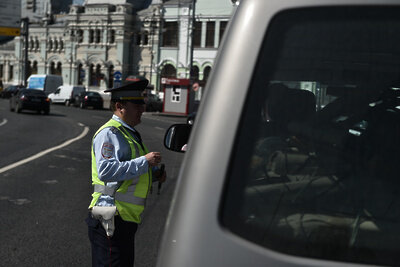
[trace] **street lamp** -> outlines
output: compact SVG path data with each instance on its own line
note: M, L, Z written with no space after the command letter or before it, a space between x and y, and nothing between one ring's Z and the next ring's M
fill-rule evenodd
M26 17L21 19L21 34L24 38L23 37L24 49L24 54L23 59L24 57L23 66L23 84L26 88L27 84L28 74L28 46L29 26L29 18Z

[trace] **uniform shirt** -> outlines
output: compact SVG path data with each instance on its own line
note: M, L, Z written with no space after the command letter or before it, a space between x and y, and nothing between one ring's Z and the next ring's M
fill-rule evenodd
M105 183L106 186L116 189L122 182L139 176L148 172L148 163L144 155L134 159L131 159L131 148L123 135L116 128L108 127L101 130L96 136L93 141L93 146L98 174L98 178ZM110 196L102 194L96 204L96 206L114 206L114 198ZM113 115L112 119L113 119L121 123L124 127L129 130L134 138L139 142L135 133L137 131L128 125L117 116Z

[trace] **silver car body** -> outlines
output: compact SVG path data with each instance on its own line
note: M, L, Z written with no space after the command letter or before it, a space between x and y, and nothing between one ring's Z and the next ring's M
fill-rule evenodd
M160 249L157 267L174 267L253 266L331 266L358 265L354 263L348 263L293 256L271 250L248 241L230 232L221 225L219 217L221 205L236 137L248 91L252 81L253 74L270 21L277 13L287 9L320 6L367 5L399 5L399 1L378 0L267 0L242 0L233 16L219 52L216 63L206 89L206 94L202 101L189 142L189 147L184 159Z

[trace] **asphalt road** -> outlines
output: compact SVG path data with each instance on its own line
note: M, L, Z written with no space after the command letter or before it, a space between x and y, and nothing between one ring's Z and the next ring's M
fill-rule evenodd
M52 104L49 116L39 115L34 112L24 111L20 114L8 110L8 100L0 98L0 241L0 266L91 266L90 244L88 240L85 219L92 192L90 168L90 151L91 139L96 130L112 116L109 110L84 110ZM166 150L162 144L165 131L172 123L185 123L185 118L162 116L146 112L142 118L142 123L137 127L150 151L161 151L168 176L167 182L163 185L160 196L155 189L148 200L143 223L139 228L136 238L136 267L155 266L158 248L171 200L183 154Z

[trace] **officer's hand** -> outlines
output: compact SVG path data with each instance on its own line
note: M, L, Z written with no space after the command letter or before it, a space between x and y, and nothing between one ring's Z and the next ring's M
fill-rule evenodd
M160 152L151 152L145 155L146 159L148 162L149 166L155 166L161 162L161 156Z

